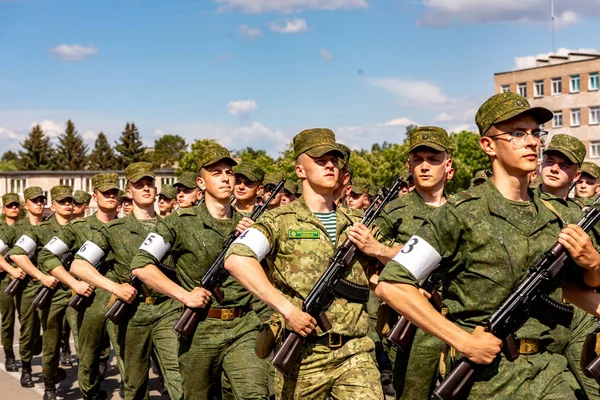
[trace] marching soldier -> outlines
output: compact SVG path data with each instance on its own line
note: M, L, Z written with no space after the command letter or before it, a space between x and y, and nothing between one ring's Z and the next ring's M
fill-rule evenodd
M583 162L579 170L581 174L575 186L575 195L584 206L587 206L593 203L598 196L597 190L599 186L598 180L600 177L600 167L591 162Z
M370 206L371 202L371 196L369 192L371 191L371 186L366 180L358 178L353 179L351 189L346 201L348 207L360 210L366 210Z
M281 199L281 204L282 206L290 203L295 200L296 200L296 194L298 190L298 184L292 181L288 180L284 185L284 187Z
M250 215L256 206L256 201L259 192L262 187L262 181L265 174L261 167L256 164L249 162L241 162L235 169L235 183L234 194L236 199L235 204L236 210L246 217Z
M84 191L80 190L76 190L73 194L73 211L72 218L75 219L80 218L84 218L90 202L91 200L91 195Z
M177 191L177 201L180 208L186 208L198 204L201 199L203 195L202 192L196 183L196 174L192 172L184 171L179 177L177 182L173 185Z
M278 183L284 178L282 174L276 173L269 173L271 174L266 174L263 180L263 201L266 201L271 195ZM281 204L282 192L279 192L273 199L269 205L267 209L271 210L280 206Z
M168 185L163 185L160 192L158 196L158 202L157 204L159 212L159 216L163 218L167 216L172 213L177 203L177 190L174 186Z

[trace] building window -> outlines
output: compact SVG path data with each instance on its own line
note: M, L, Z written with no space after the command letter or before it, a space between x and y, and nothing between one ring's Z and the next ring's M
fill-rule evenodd
M581 113L580 109L572 109L571 112L570 126L575 127L580 126L581 120Z
M563 123L563 116L561 111L556 111L558 112L554 112L553 123L552 127L554 128L558 128L562 127Z
M552 81L552 93L553 95L557 95L562 93L562 79L560 78L553 78Z
M92 193L93 191L93 178L84 178L83 186L83 190L89 193Z
M60 179L59 180L59 184L62 185L66 185L72 187L70 188L74 188L74 178L62 178Z
M161 178L161 187L165 185L172 185L175 183L176 179L175 177L165 177Z
M590 157L593 158L600 158L600 142L596 141L597 142L590 142Z
M588 90L590 91L599 89L599 76L598 72L594 72L596 73L590 73L589 77L589 81Z
M121 190L125 191L126 186L126 182L127 183L125 178L119 178L119 186Z
M596 125L600 123L600 107L596 106L597 107L590 107L589 125Z
M12 193L16 193L20 195L22 195L24 191L27 186L27 180L25 179L11 179L11 191Z
M518 86L518 93L523 97L527 97L527 88L526 83L519 83Z
M570 77L570 93L576 93L580 92L580 75L574 75Z
M543 97L544 95L544 83L541 79L540 81L535 81L534 86L534 91L535 97Z
M510 86L508 85L502 85L501 90L502 93L510 92Z

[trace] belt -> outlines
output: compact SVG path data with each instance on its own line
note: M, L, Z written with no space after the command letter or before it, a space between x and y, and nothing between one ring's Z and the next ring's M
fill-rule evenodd
M540 352L540 341L536 339L518 339L519 350L519 354L524 355L528 355L535 354Z
M229 321L242 316L247 312L244 307L235 307L237 308L222 309L218 309L210 308L207 313L207 318L220 319L224 321Z
M336 349L344 346L346 343L355 338L335 333L328 333L321 336L311 335L306 338L306 343L323 345L332 349Z
M166 296L152 296L144 297L142 296L140 300L142 302L148 305L156 305L160 304L165 301L170 299L170 297Z

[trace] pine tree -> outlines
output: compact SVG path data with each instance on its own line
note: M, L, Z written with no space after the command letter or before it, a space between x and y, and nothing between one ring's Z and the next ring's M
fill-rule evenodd
M152 162L156 168L171 167L175 166L185 153L187 146L184 138L178 135L165 134L154 142L154 152L152 155Z
M124 169L131 163L147 160L146 149L141 140L138 130L134 123L127 123L125 128L116 144L115 149L117 153L117 163L120 169Z
M19 168L25 170L49 170L55 168L55 151L50 142L50 138L46 136L42 130L41 126L38 124L32 128L24 142L20 144L24 151L19 151L20 160L19 161Z
M85 168L87 164L88 154L88 147L84 142L82 136L77 131L74 124L71 120L68 119L65 132L58 137L59 142L57 148L57 159L63 170L81 170Z
M89 165L90 169L99 171L112 170L118 169L115 153L109 144L107 138L103 132L100 132L95 142L93 150L89 158Z

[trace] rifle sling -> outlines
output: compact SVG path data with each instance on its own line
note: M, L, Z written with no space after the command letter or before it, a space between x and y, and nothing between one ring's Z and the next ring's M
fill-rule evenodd
M369 298L369 287L357 284L344 279L340 279L337 283L334 288L334 292L338 295L352 302L361 303L366 303Z

